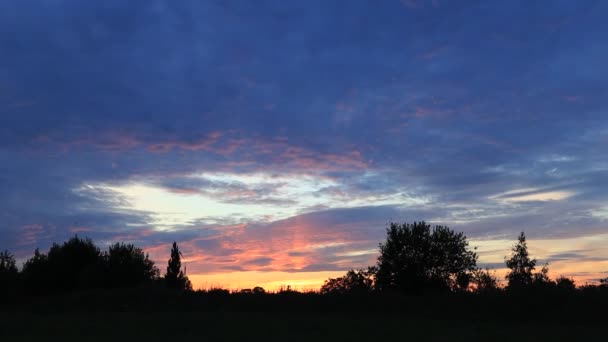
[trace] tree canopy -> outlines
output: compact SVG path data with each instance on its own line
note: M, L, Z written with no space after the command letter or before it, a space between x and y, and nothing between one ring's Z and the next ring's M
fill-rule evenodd
M75 290L95 288L103 286L103 259L100 251L89 238L82 238L75 236L62 244L53 244L48 253L49 281L49 286L56 289L65 290Z
M16 285L18 277L18 270L16 266L16 262L14 256L9 252L5 250L5 251L0 252L0 296L5 295L6 291L13 290Z
M136 247L132 244L116 243L109 247L108 252L104 255L106 264L107 280L111 287L128 287L155 280L159 278L159 270L149 258L141 249Z
M497 277L490 270L486 268L487 269L478 269L473 272L472 282L474 287L474 290L480 293L491 293L499 291L499 286Z
M34 252L34 256L25 262L21 273L23 284L30 293L38 294L43 293L48 291L49 279L50 277L48 259L47 255L40 252L37 247Z
M102 252L90 239L75 236L61 244L53 244L47 254L42 253L36 248L33 257L26 261L20 274L20 280L25 291L34 294L77 291L98 288L126 288L155 283L160 280L160 273L155 264L143 250L132 244L116 243L109 246L107 250ZM180 270L177 279L182 282L184 289L190 289L190 283ZM171 263L181 268L181 261Z
M374 287L376 268L374 267L370 267L365 270L349 270L344 276L336 278L331 278L325 281L320 290L321 294L363 294L373 292Z
M423 222L405 223L391 223L387 231L386 242L380 244L380 255L378 259L378 270L376 280L378 289L412 293L416 293L432 291L446 291L467 288L471 277L471 273L476 269L477 254L470 249L466 236L462 233L457 233L445 226L436 226L431 229L431 225Z

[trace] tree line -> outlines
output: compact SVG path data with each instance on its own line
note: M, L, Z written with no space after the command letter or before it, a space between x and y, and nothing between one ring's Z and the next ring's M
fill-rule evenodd
M505 265L509 270L505 278L506 286L502 286L494 271L477 267L478 256L462 232L456 232L445 226L432 226L423 221L411 223L390 223L386 231L386 240L379 244L379 254L376 265L357 270L351 269L343 276L326 280L319 290L320 294L368 294L395 293L399 294L474 293L490 294L495 293L572 292L577 289L573 279L562 276L552 280L548 274L548 264L537 270L537 260L529 256L525 233L521 233L511 251L511 255L505 258ZM35 295L71 292L95 289L108 289L152 287L180 291L192 291L192 286L181 265L182 254L174 241L172 246L165 273L161 276L158 268L145 252L132 244L114 243L102 252L90 239L74 236L62 244L53 244L47 253L42 253L37 249L19 271L13 255L7 251L0 252L0 296L12 293ZM244 290L240 293L262 294L266 293L260 286L250 290ZM608 278L600 280L599 289L608 289Z
M8 251L0 252L0 290L2 294L18 292L35 295L69 292L104 288L108 289L150 286L162 287L173 290L191 290L192 286L188 278L181 269L181 261L182 255L177 244L173 243L165 274L161 276L160 271L155 264L143 250L131 244L117 243L110 245L106 251L102 251L88 238L82 238L75 236L62 244L53 244L47 253L41 253L37 248L33 256L24 263L21 270L17 268L15 257Z
M492 270L477 268L478 254L470 247L466 237L462 232L456 232L445 226L433 226L423 221L412 223L391 223L387 229L386 241L379 245L380 254L376 265L357 270L351 269L342 277L327 279L319 291L324 294L400 293L405 294L415 294L457 292L496 293L504 291L510 293L531 293L570 292L577 290L573 279L562 276L550 280L548 263L537 270L537 259L530 257L524 232L519 235L509 257L505 257L505 264L509 270L505 278L507 286L503 286ZM608 289L608 278L600 280L599 288Z

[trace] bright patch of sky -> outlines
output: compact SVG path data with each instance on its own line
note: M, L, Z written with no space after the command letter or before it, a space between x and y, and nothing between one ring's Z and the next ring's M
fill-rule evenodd
M511 202L518 202L541 201L557 201L566 199L575 193L568 191L543 191L542 189L532 188L527 188L525 189L518 189L509 191L490 197L492 199L496 199L500 201Z
M346 194L323 190L342 187L337 180L324 176L293 174L278 175L267 173L238 174L234 173L198 173L185 176L190 180L200 180L204 184L224 184L228 187L241 186L243 191L225 191L220 187L200 187L178 192L148 180L134 181L123 184L100 183L96 184L86 184L75 191L88 196L97 196L102 192L109 202L114 204L115 209L140 211L149 213L154 220L148 223L158 230L170 230L177 226L189 225L195 222L203 222L211 224L231 224L237 222L254 222L279 220L320 208L351 208L372 203L376 205L424 205L429 199L415 197L404 192L381 194L352 193ZM259 200L259 196L255 194L251 196L245 189L263 189L271 193L271 201ZM365 174L359 177L365 178L370 176ZM289 204L284 206L281 202Z

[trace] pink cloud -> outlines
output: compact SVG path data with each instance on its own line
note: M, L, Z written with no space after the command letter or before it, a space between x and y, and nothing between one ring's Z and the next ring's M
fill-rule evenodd
M565 96L565 100L569 102L579 102L582 98L582 96Z
M279 156L278 160L288 165L305 170L323 170L327 171L336 170L356 170L368 168L368 163L363 160L360 152L356 150L344 154L320 153L302 148L296 147L287 147Z
M223 134L220 132L211 132L204 137L198 140L193 142L173 141L169 141L158 143L151 144L147 147L148 151L153 152L165 153L170 151L174 149L180 149L188 151L215 151L214 147L222 136Z
M445 118L453 114L455 111L448 109L443 109L435 108L427 106L415 106L413 112L406 112L399 115L404 118L412 118L412 117L420 119L427 118Z
M94 229L86 227L71 227L70 230L70 232L75 233L80 233L93 232L94 230Z
M154 139L145 138L125 131L108 131L77 139L65 141L49 135L41 136L36 139L36 143L46 146L53 145L58 146L65 152L75 149L92 147L108 152L117 153L138 149L152 153L158 153L162 154L173 153L204 152L214 155L226 157L222 161L214 164L212 168L227 169L238 167L261 170L271 167L275 170L306 172L312 172L361 170L370 166L364 159L360 150L350 147L343 152L320 152L301 146L291 144L288 137L281 136L274 138L257 138L237 136L236 132L232 131L218 132L211 132L197 139L186 141L170 137ZM118 164L113 164L111 168L117 168Z
M435 47L420 54L417 57L421 59L429 60L434 58L442 53L450 47L446 45L442 46Z
M208 273L227 272L232 270L270 272L278 271L287 272L308 271L317 267L321 270L326 267L332 270L372 264L376 257L370 254L360 255L351 251L368 250L376 246L376 241L370 241L365 235L361 235L350 225L328 225L304 215L267 224L248 225L244 224L216 227L212 235L178 242L191 273ZM144 249L156 260L166 260L170 247L168 243L163 245L149 246Z
M430 4L432 7L436 8L440 6L439 0L432 0L428 1L424 0L401 0L401 3L406 7L410 9L416 9L423 8L426 4Z
M45 230L44 226L40 224L30 224L21 226L19 237L17 244L18 246L22 246L35 245L44 234Z
M401 3L408 8L413 9L415 9L419 7L420 5L420 3L416 0L401 0Z

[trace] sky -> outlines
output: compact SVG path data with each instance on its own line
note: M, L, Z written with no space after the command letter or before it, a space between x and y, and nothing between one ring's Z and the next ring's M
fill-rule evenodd
M92 238L101 247L120 240L143 247L164 271L172 242L177 240L195 288L215 287L244 288L260 285L270 289L285 285L308 290L348 270L374 264L388 223L424 220L464 232L480 255L478 264L503 271L504 261L521 230L527 234L532 255L549 264L552 276L573 276L579 285L608 276L608 40L607 1L449 1L445 0L327 1L164 1L160 0L106 1L0 1L0 249L9 249L20 261L76 234Z

